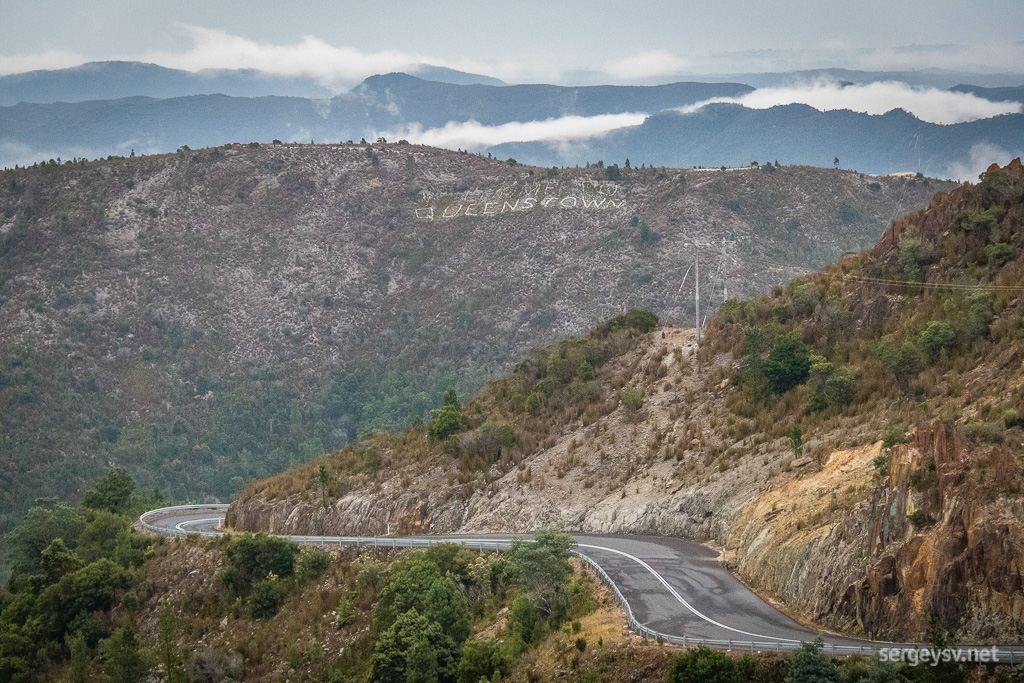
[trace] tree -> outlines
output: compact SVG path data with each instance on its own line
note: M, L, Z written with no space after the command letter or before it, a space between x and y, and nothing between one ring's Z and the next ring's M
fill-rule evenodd
M893 374L902 394L906 396L909 392L909 381L920 372L921 364L920 352L914 344L909 341L904 341L901 345L884 338L878 345L876 352L882 366Z
M839 167L840 162L838 157L835 157L834 162L834 168L838 169Z
M448 389L445 394L442 408L431 411L431 419L428 428L428 435L431 440L438 441L443 441L454 435L465 431L468 427L468 420L463 412L454 389Z
M619 393L620 402L625 412L625 416L631 420L635 418L638 410L642 407L644 400L643 391L631 384L622 388Z
M814 411L822 411L831 406L845 406L852 402L855 395L856 383L856 375L854 370L849 368L837 369L834 364L828 361L822 356L815 354L810 354L810 381L812 388L812 392L808 402L810 409Z
M788 430L787 435L789 438L792 449L795 457L799 458L802 454L803 440L802 441L803 434L802 429L798 426L795 425Z
M84 635L81 632L73 636L69 636L66 640L70 655L69 673L72 683L87 683L90 677L91 659L89 648Z
M566 585L573 572L569 560L575 549L575 542L567 533L544 529L535 534L533 544L515 539L505 556L504 578L509 585L523 589L533 602L548 616L555 615L567 607Z
M506 672L508 661L503 655L496 638L468 640L464 643L457 671L458 683L477 683L482 679L490 681L496 674L503 676Z
M42 551L57 538L61 538L66 546L73 549L77 544L77 539L84 525L84 521L77 511L64 503L54 500L37 500L37 505L30 508L24 519L8 534L7 539L12 569L33 573L39 568Z
M776 341L764 365L764 371L772 391L776 394L782 394L804 382L808 379L810 372L810 354L801 336L797 333L780 336Z
M919 335L919 343L926 353L930 363L935 363L939 358L943 350L952 346L956 336L955 330L947 323L943 321L929 321L925 329Z
M175 683L186 680L178 644L180 629L176 616L170 605L165 602L160 608L158 615L158 627L156 651L159 661L163 668L165 679L168 683Z
M369 682L378 683L406 683L410 681L455 681L458 647L439 624L418 613L416 609L411 609L399 616L395 621L378 639L370 664Z
M126 512L130 504L132 495L134 491L134 484L126 469L122 468L113 468L95 486L92 490L86 493L82 500L82 506L90 508L108 511L117 514Z
M704 646L687 650L684 654L677 655L667 678L667 683L740 683L735 664L729 656L722 652L716 651Z
M325 464L321 463L319 467L319 481L321 490L322 506L326 508L327 506L327 493L330 480L328 472Z
M437 563L424 553L415 553L396 563L387 582L380 590L376 612L377 622L380 628L387 629L400 615L412 610L436 623L460 645L470 634L468 603L454 579L449 575L443 574Z
M534 392L527 397L526 406L528 414L535 417L540 415L542 405L542 401L539 394Z
M63 538L55 538L40 555L40 569L42 570L44 579L47 584L54 584L64 576L75 572L82 568L83 564L80 558L64 544Z
M233 538L225 550L225 566L221 573L221 581L232 597L243 597L248 595L256 583L266 579L271 573L280 578L293 576L297 546L287 539L263 534L244 533Z
M617 315L611 322L611 326L613 330L631 328L643 333L649 332L656 328L659 323L658 316L649 310L638 308L631 308L624 314Z
M918 238L907 238L900 241L897 261L901 265L905 277L909 280L923 283L925 274L924 267L932 262L934 249L932 243Z
M621 172L617 164L613 164L605 168L608 180L613 181L617 181L621 180Z
M130 626L116 629L110 637L100 642L99 649L104 668L111 683L137 683L145 679L152 666L147 653L142 648L134 629Z
M831 658L822 653L823 643L822 637L818 636L813 643L802 642L800 649L795 652L789 674L784 683L837 683L839 679L839 673Z

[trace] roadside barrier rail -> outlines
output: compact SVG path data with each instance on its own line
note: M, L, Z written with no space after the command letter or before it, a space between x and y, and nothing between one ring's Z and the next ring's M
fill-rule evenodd
M714 639L666 634L647 627L635 618L630 605L616 584L600 565L584 553L577 550L575 554L594 571L599 580L612 592L617 603L625 614L629 629L645 639L688 647L705 646L716 650L752 652L786 652L800 649L802 643L788 640L753 641ZM294 536L277 534L298 544L318 546L322 548L352 546L359 548L412 548L451 544L455 544L472 549L498 551L511 547L512 539L489 539L430 537L376 537ZM220 531L191 531L180 527L188 522L171 527L153 525L151 521L187 511L209 510L213 513L222 513L228 508L228 504L196 504L160 508L143 513L139 518L140 525L150 532L167 537L216 537L224 534ZM928 644L879 642L862 645L842 645L825 642L822 652L834 656L849 656L853 655L874 656L885 650L896 648L908 650L930 649ZM998 663L1013 663L1024 662L1024 648L997 647ZM987 649L992 646L956 646L962 651ZM532 539L522 538L528 542Z

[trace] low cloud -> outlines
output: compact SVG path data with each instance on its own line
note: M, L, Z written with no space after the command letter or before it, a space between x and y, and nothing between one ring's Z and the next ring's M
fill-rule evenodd
M678 73L690 66L690 62L666 51L649 51L618 60L611 60L605 63L604 71L616 79L623 80L644 79Z
M979 175L983 172L994 162L1004 167L1012 158L1023 156L1020 150L1012 152L986 141L975 144L970 150L967 158L950 164L947 171L949 178L964 181L976 181Z
M605 134L614 129L639 125L648 116L643 113L603 114L591 117L569 116L538 121L514 122L491 126L481 124L475 121L461 122L451 122L440 128L423 129L418 123L404 129L379 134L390 139L407 139L412 142L451 149L462 148L476 150L508 142L559 141L591 138Z
M86 61L82 56L71 52L58 50L52 50L40 53L20 55L0 55L0 75L20 73L36 70L46 70L66 68L79 65Z
M205 69L255 69L272 74L290 76L308 76L316 78L327 84L338 82L352 83L374 74L405 70L416 64L426 61L426 57L397 51L365 52L349 47L335 47L311 35L304 37L298 44L280 45L261 43L220 30L191 26L185 26L192 41L191 48L183 52L155 52L147 54L144 59L168 67L194 71Z
M685 112L692 112L712 102L730 102L757 109L795 103L802 103L823 111L843 109L877 115L898 108L904 109L923 121L939 124L952 124L1012 113L1020 113L1024 107L1020 102L993 102L968 93L956 92L928 87L913 87L901 82L888 81L844 86L834 82L819 82L807 85L759 89L742 96L714 98L680 109Z

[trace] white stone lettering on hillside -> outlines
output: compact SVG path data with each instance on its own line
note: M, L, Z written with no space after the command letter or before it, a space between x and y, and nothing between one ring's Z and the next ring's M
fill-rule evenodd
M523 183L519 182L507 184L493 189L475 189L452 193L439 193L423 192L425 204L414 209L416 219L428 221L442 221L462 216L471 217L494 216L537 209L560 210L611 210L626 209L627 203L619 184L608 181L579 181L561 182L555 179Z

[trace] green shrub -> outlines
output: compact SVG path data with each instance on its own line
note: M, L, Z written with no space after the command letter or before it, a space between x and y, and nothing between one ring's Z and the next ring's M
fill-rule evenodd
M299 556L296 569L296 573L298 578L301 583L309 582L317 579L323 575L329 567L330 563L330 557L327 552L319 548L311 547L304 549Z
M1024 416L1018 409L1011 408L1004 411L1003 417L1004 425L1007 429L1020 426L1024 426Z
M902 393L909 394L909 381L921 371L921 354L917 347L910 341L905 341L900 345L888 339L884 339L878 344L876 352L881 365L893 374Z
M465 431L468 426L468 421L457 398L454 389L449 389L445 394L443 408L431 411L431 419L428 428L428 435L431 440L438 441L443 441L454 435Z
M909 280L920 282L924 280L924 267L932 262L933 248L932 243L916 238L908 238L901 241L899 247L898 261L902 268L905 276Z
M883 448L889 448L895 444L901 444L908 443L909 439L906 434L906 425L895 423L888 426L882 435L882 444Z
M735 663L727 654L700 645L676 656L666 681L670 683L740 683Z
M785 679L786 683L836 683L840 680L839 673L831 658L822 653L823 645L823 640L820 635L813 643L802 643L801 648L794 653L789 674Z
M297 546L287 539L263 534L246 533L232 537L225 551L225 565L220 578L231 597L244 597L252 591L256 583L264 581L271 573L280 578L291 577L294 573Z
M764 373L768 380L771 390L776 394L782 394L804 382L810 377L810 354L801 336L797 332L778 337L764 365Z
M271 617L276 614L284 599L284 590L279 580L275 577L271 576L255 583L252 588L246 602L252 616L258 619Z
M631 328L643 333L649 332L656 328L659 323L658 316L649 310L638 308L632 308L627 311L627 313L616 316L612 321L612 330Z
M919 334L918 340L921 347L927 355L929 362L934 363L939 359L943 351L950 348L956 339L956 333L952 326L943 321L929 321L925 330Z
M134 491L134 483L125 468L113 468L94 487L83 496L82 503L84 507L107 511L118 514L125 512L130 504L132 495Z
M539 394L533 391L528 397L526 403L526 407L528 414L535 417L541 414L542 400Z
M463 645L457 672L457 682L462 683L478 683L482 680L490 681L497 675L502 676L506 673L509 663L508 659L501 650L497 640L493 638L467 640Z
M644 400L643 391L631 384L622 388L619 393L620 402L628 417L634 417L643 404Z
M885 455L879 455L873 459L872 464L876 475L881 478L888 476L889 472L889 458Z
M932 524L932 520L930 516L922 510L918 509L913 512L907 519L917 528L923 528Z
M985 246L985 252L989 265L996 267L1001 267L1013 260L1015 256L1015 251L1012 245L1001 242Z

